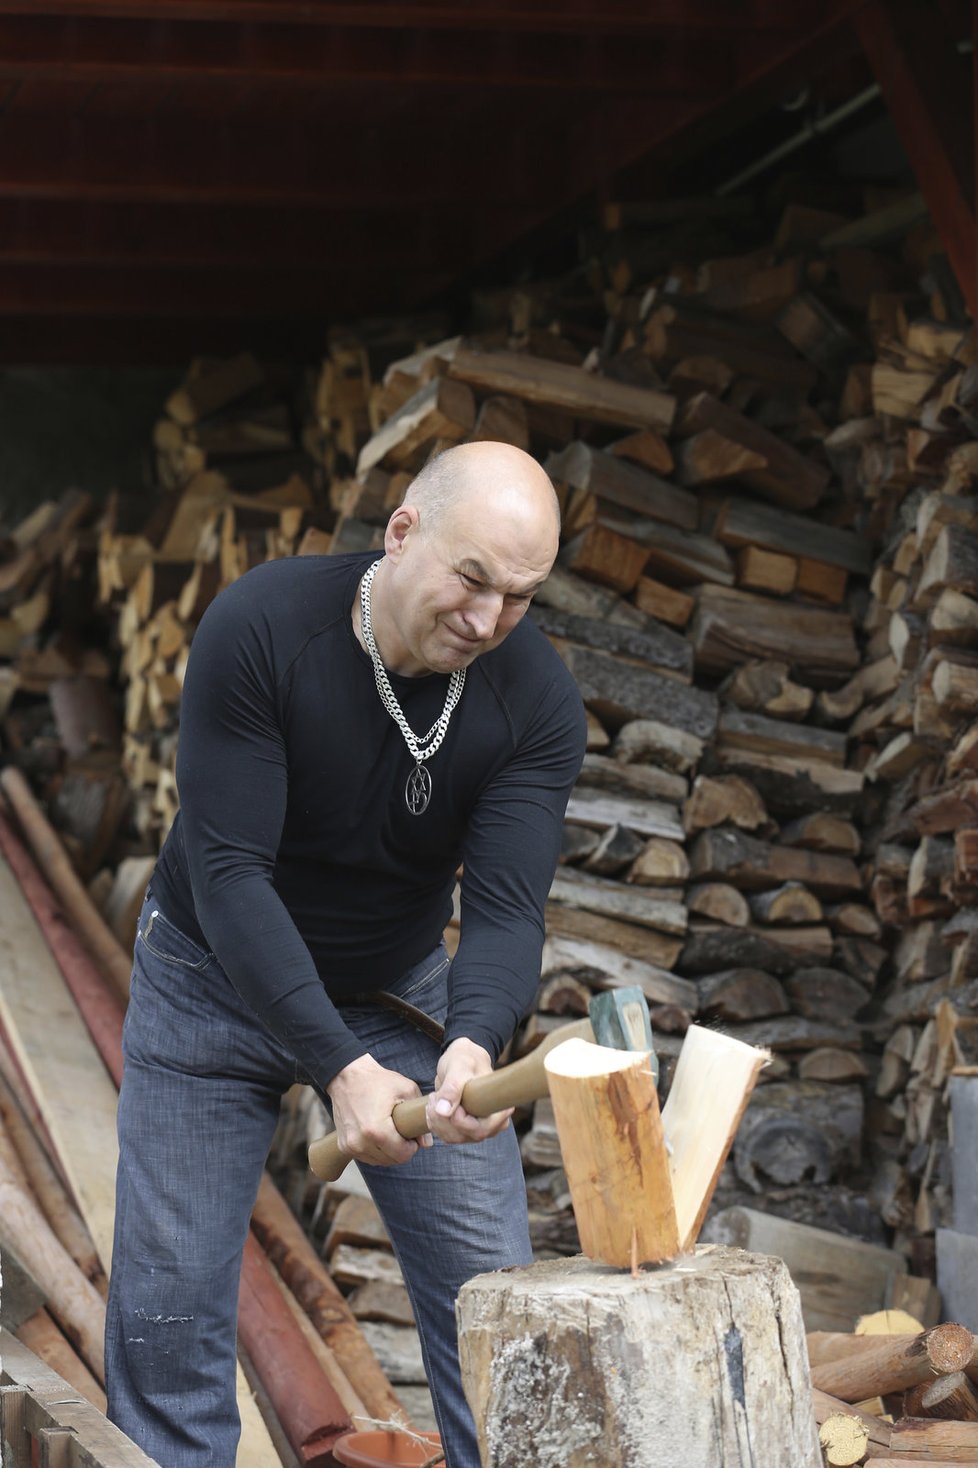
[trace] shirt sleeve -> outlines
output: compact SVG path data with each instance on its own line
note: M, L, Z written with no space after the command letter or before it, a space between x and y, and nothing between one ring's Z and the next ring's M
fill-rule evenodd
M464 1036L483 1046L495 1061L536 996L545 931L544 908L558 861L565 808L586 749L586 723L580 694L562 663L537 705L534 717L511 758L485 789L470 821L463 848L460 941L452 966L451 998L444 1045Z
M201 929L234 987L264 1025L290 1051L317 1084L324 1087L340 1069L367 1050L345 1024L326 993L310 953L272 882L285 815L288 780L286 752L268 625L244 578L225 590L209 607L194 636L182 698L177 774L184 839L194 903Z

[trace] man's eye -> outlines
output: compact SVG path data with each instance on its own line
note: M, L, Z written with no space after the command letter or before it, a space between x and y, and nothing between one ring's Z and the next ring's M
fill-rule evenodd
M460 572L460 578L468 590L477 590L481 589L481 583L475 578Z

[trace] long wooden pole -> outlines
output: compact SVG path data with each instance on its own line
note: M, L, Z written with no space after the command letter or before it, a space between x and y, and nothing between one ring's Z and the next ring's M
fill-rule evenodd
M9 1247L15 1247L23 1265L44 1292L51 1310L93 1374L104 1385L104 1350L105 1302L57 1239L37 1204L19 1184L15 1174L0 1155L0 1234Z
M67 921L52 892L4 815L0 812L0 849L10 866L55 958L102 1059L117 1087L121 1084L122 1070L121 1040L125 1009L120 997L109 989L98 966Z
M69 917L73 927L111 983L118 997L124 1001L128 998L131 961L95 907L71 863L58 836L34 796L21 772L12 765L0 771L0 783L14 811L35 858Z
M105 1393L79 1356L73 1349L46 1309L42 1307L32 1316L21 1322L14 1332L24 1345L54 1370L64 1380L104 1414L107 1406Z
M379 1420L388 1420L398 1414L406 1419L407 1415L357 1323L347 1302L313 1248L297 1220L267 1172L262 1179L252 1217L252 1228L273 1263L361 1398L369 1415Z
M239 1331L292 1445L305 1462L315 1462L329 1447L342 1426L349 1429L350 1420L274 1286L265 1277L268 1266L256 1242L250 1239L243 1260L239 1320ZM91 1034L117 1084L122 1076L122 1008L118 999L109 993L95 963L72 939L50 894L8 822L0 814L0 846L53 949L66 980ZM83 893L83 903L91 905L87 893Z

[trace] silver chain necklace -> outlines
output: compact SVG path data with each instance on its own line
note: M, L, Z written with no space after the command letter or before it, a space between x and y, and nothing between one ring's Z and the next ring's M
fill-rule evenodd
M400 730L415 764L407 780L404 793L408 810L414 815L421 815L429 804L432 787L431 775L423 764L436 753L445 738L451 716L461 696L464 687L466 669L457 669L451 674L444 707L438 719L425 736L418 738L413 732L398 702L376 645L371 622L371 585L381 561L377 560L369 567L361 582L360 599L362 633L371 659L377 690L383 705Z

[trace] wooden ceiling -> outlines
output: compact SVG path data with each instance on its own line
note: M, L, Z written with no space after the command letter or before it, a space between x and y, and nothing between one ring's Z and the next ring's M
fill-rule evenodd
M317 354L331 322L418 308L563 211L612 196L623 178L675 158L684 138L713 136L733 119L761 111L810 74L867 47L865 13L890 9L891 0L350 0L0 0L0 361L181 361L195 352L250 346L292 357Z

